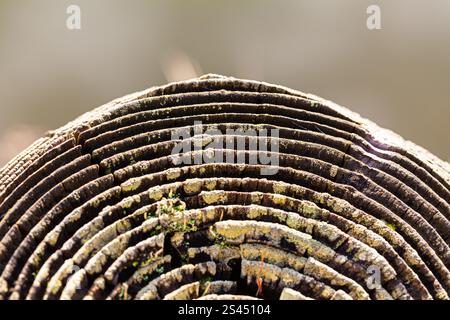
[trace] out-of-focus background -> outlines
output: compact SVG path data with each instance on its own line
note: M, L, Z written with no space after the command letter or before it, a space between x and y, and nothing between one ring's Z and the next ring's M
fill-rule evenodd
M57 128L84 112L120 96L170 81L188 78L205 73L217 73L272 82L321 96L341 104L423 146L445 160L450 161L450 4L449 0L370 0L229 0L225 1L197 0L120 0L0 0L0 167L47 130ZM382 29L370 31L366 28L367 7L372 4L380 5ZM70 30L66 28L67 8L71 3L81 7L81 30Z

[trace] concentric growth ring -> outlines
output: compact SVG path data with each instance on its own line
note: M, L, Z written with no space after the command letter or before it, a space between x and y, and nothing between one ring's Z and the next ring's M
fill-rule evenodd
M118 99L87 113L36 142L0 170L0 299L9 299L399 299L448 299L450 290L449 264L450 166L418 146L332 102L280 86L214 75L207 75L200 78L153 88Z

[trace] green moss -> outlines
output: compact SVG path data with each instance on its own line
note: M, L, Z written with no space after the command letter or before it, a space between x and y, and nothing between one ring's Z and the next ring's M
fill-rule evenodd
M141 262L140 266L143 267L144 267L154 262L159 258L157 257L151 257L146 260L142 262Z
M187 223L185 227L186 228L190 231L188 232L197 231L197 228L195 219L190 219Z
M112 173L112 169L111 166L108 166L104 171L105 174L107 175Z
M168 214L169 212L169 208L167 207L161 207L160 210L161 214Z
M173 210L179 211L183 211L184 209L183 205L179 204L181 205L177 205L173 207L175 209Z
M180 256L180 259L181 265L185 265L189 263L189 256L186 254L184 254Z
M152 231L150 231L149 235L152 236L154 236L160 234L162 231L162 227L161 225L157 225Z
M119 300L127 300L128 298L127 287L124 285L123 285L120 292L119 296Z
M200 284L203 285L207 284L208 283L213 281L213 278L210 276L206 276L201 279L200 280Z
M190 232L194 232L198 230L195 219L191 219L185 222L179 221L175 221L171 222L167 228L167 232L184 232L182 233Z
M390 228L391 230L395 231L396 230L396 226L395 225L390 223L386 223L386 226Z
M156 211L157 210L153 209L147 212L145 212L144 217L146 220L152 218L152 217L156 217Z
M162 214L173 215L178 212L182 212L184 211L186 206L184 202L177 198L163 198L161 202L158 204L158 208L157 210L158 216Z
M170 189L168 196L169 199L178 199L180 198L180 194L178 193L176 193L171 190Z
M214 239L214 243L219 246L223 249L228 247L228 245L226 241L225 237L224 237L220 235L216 235Z
M157 267L155 270L158 274L162 274L164 271L164 266L159 266L161 267Z

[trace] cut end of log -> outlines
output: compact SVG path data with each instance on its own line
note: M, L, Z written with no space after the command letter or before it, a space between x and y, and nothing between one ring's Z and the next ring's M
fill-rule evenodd
M0 170L0 299L75 299L160 300L199 299L204 300L241 299L325 300L448 299L450 291L450 221L450 165L419 146L333 102L278 85L211 74L194 79L155 87L120 98L86 113L35 142Z

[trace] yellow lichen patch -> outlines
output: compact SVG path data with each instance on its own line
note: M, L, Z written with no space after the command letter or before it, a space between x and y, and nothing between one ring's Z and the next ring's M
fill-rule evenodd
M217 209L216 211L216 208L212 206L208 206L210 207L206 207L204 212L203 217L205 222L209 222L217 220L219 216L219 213Z
M304 225L297 215L293 214L289 214L286 218L286 225L291 228L294 229L298 230L303 228Z
M200 192L201 188L202 185L200 180L198 179L187 180L183 187L186 194L189 195L196 194Z
M273 197L273 202L278 205L284 205L286 201L286 197L278 194L275 194Z
M171 242L172 244L181 245L184 241L184 236L183 232L175 232L171 238Z
M100 199L96 197L97 198L92 199L90 202L92 206L92 207L97 208L100 206Z
M256 204L260 204L263 198L264 194L260 192L252 192L250 193L251 201L252 203Z
M251 205L247 213L247 217L250 219L255 219L259 217L264 214L263 210L261 210L261 207L253 205Z
M181 176L181 171L177 168L171 168L167 170L166 169L166 174L167 180L174 180Z
M141 183L141 180L139 179L132 178L121 184L121 188L122 192L127 193L131 192L138 189Z
M223 203L226 199L226 194L222 191L213 191L209 192L201 192L199 196L203 201L204 203L208 205L211 204L218 204Z
M391 230L396 231L396 226L394 224L390 223L386 223L387 227L389 227Z
M338 247L348 238L341 230L335 226L327 223L325 222L319 222L315 221L316 230L317 234L327 238L327 239L332 242L336 244L334 245Z
M46 242L50 245L53 246L55 246L59 238L60 233L60 229L55 229L45 237Z
M214 180L210 179L212 180L207 180L205 183L205 188L209 190L213 190L215 189L217 184L216 180Z
M227 221L226 223L222 222L219 222L215 224L213 229L215 233L227 238L234 240L245 236L245 234L253 233L254 231L254 225L240 223L239 221Z
M303 201L302 203L301 212L305 214L306 216L311 217L315 217L317 213L320 209L314 203L307 201Z
M330 176L333 180L335 178L338 172L338 167L336 165L332 165L330 169Z
M327 262L330 261L334 258L336 253L330 248L326 246L321 244L320 242L316 241L313 240L307 248L308 255L313 256L317 259L321 261Z
M315 203L320 204L326 204L327 202L328 194L324 193L314 193L312 199Z
M149 198L156 201L160 200L164 195L162 191L158 188L151 188L153 189L149 189L148 194Z
M331 199L331 197L328 201L328 206L332 208L333 211L339 213L343 212L346 205L346 201L339 199Z
M274 282L278 280L278 277L276 273L273 266L266 266L262 268L259 266L261 266L260 262L243 260L242 263L242 269L241 271L242 275L246 276L250 276L253 278L262 278L262 280L266 283Z
M279 182L275 182L273 185L273 192L277 194L285 194L286 192L286 184Z

